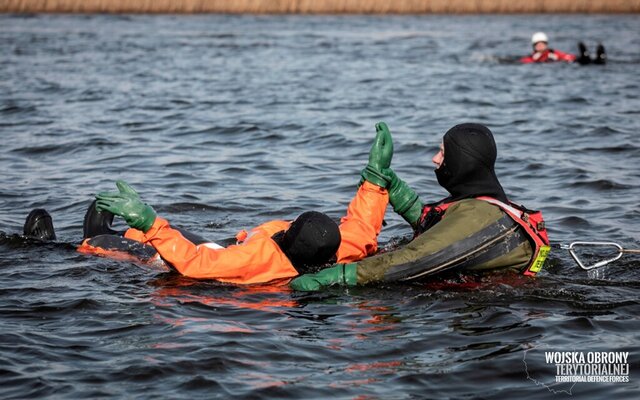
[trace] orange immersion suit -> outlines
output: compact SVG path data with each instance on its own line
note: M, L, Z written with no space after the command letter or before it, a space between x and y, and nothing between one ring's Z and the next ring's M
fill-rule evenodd
M127 230L125 237L153 246L162 258L183 275L194 278L214 279L223 282L239 284L248 284L263 283L278 280L288 280L298 276L298 272L272 237L276 233L289 228L291 222L275 220L265 223L251 230L248 234L243 231L238 235L238 244L218 249L207 247L206 244L197 245L188 240L178 231L172 228L164 218L157 217L149 231L145 233L132 228ZM388 191L365 180L349 205L346 216L342 218L339 226L341 242L336 255L338 263L355 262L377 252L377 237L380 232L388 200Z

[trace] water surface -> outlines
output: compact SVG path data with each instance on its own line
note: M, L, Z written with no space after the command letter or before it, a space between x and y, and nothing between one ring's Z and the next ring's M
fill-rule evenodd
M339 219L354 192L379 120L389 123L395 142L394 169L429 202L446 196L435 180L430 160L446 130L459 122L483 122L494 131L499 151L497 173L512 200L543 210L554 243L609 239L630 248L640 248L639 96L640 30L636 16L313 16L4 16L0 16L0 167L0 356L1 398L539 398L553 393L542 385L553 381L556 366L544 363L543 351L629 351L632 381L625 384L556 385L557 396L638 398L639 260L629 255L599 271L582 272L565 252L556 250L537 280L507 275L462 285L418 285L333 289L310 295L270 286L239 287L163 274L128 263L77 254L72 245L80 239L84 213L95 192L114 189L115 179L126 179L167 220L208 238L221 239L270 219L290 219L308 209L322 210ZM511 61L529 51L529 36L544 29L557 49L573 52L579 39L592 48L602 40L611 60L606 66L520 65ZM37 206L52 212L59 242L41 245L17 238L27 213ZM410 234L407 225L389 209L381 241L384 245Z

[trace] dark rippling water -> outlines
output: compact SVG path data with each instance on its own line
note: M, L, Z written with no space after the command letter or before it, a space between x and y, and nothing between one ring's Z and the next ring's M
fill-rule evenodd
M70 244L80 240L83 214L95 191L112 190L115 179L127 179L164 218L206 237L220 240L271 218L292 218L304 210L319 209L339 219L354 192L374 134L374 124L382 119L390 125L395 141L394 169L429 201L446 195L436 183L430 160L445 130L464 121L484 122L494 130L499 149L498 174L512 199L545 212L552 239L558 244L578 240L612 240L632 249L640 247L639 93L640 29L637 16L332 17L266 16L16 16L0 15L0 231L0 398L462 398L539 398L557 392L556 397L639 398L639 257L630 255L598 271L582 272L564 250L555 250L545 271L534 281L513 276L489 277L477 285L427 285L333 289L321 294L304 294L267 286L238 287L159 273L124 262L81 255ZM544 351L629 351L630 382L561 384L545 388L556 376L556 365L544 362ZM524 66L508 61L529 51L530 34L545 29L558 49L572 52L581 38L592 48L601 40L606 44L610 62L607 66L549 65ZM59 242L41 245L16 237L29 210L42 206L53 214ZM381 241L385 244L409 234L408 228L390 209Z

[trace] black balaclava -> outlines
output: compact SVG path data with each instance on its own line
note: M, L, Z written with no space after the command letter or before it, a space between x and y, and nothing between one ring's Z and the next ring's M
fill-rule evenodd
M444 160L440 167L435 171L439 184L452 195L442 201L447 202L480 196L489 196L504 202L508 201L503 189L496 176L494 168L497 154L496 145L491 131L484 125L472 123L465 123L454 126L443 137L444 153Z
M341 237L339 229L336 223L326 215L320 212L310 211L302 214L292 222L288 230L274 234L273 238L292 263L293 265L300 274L311 272L315 272L318 266L329 262L331 258L335 256L341 242Z

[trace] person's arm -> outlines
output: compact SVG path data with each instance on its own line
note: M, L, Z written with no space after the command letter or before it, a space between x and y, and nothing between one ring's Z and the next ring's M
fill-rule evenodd
M411 225L414 230L416 230L420 221L424 205L415 191L409 187L407 183L398 177L392 169L388 168L383 170L383 174L388 177L390 183L388 187L389 197L389 201L395 212Z
M126 238L140 242L144 243L145 238L143 232L137 229L131 228L130 228L125 231L124 236Z
M387 190L381 187L366 181L359 187L355 196L348 207L346 216L341 219L341 223L339 227L341 235L341 243L337 253L337 261L341 263L347 262L356 261L373 254L377 251L378 246L377 238L382 228L382 224L388 202L388 195Z
M367 165L361 172L362 180L357 192L348 207L346 216L341 219L340 229L341 237L341 243L337 253L337 262L348 262L358 260L377 252L377 237L381 230L384 216L388 202L388 194L386 188L390 182L389 178L382 171L390 166L393 154L393 143L389 129L384 122L376 123L376 136L370 151Z
M536 62L531 55L523 57L520 60L520 62L525 64L534 63Z
M276 229L286 228L287 224L282 220L280 226L274 223L266 225L264 229L254 228L254 234L241 245L220 249L212 249L204 245L196 245L188 240L178 231L171 228L166 220L159 218L151 207L141 201L137 193L125 182L117 180L118 193L98 193L96 203L98 211L106 210L125 219L128 225L144 233L143 242L151 244L164 259L184 275L196 278L206 278L235 283L258 283L296 276L297 272L275 242L270 238Z
M448 266L457 265L480 248L477 244L487 244L494 235L503 235L510 237L507 233L510 229L517 229L515 222L511 220L499 208L481 200L470 199L461 201L447 209L445 216L440 222L408 244L396 250L370 257L359 262L343 265L339 264L315 274L303 275L293 280L289 285L296 290L318 290L326 286L337 285L355 286L385 281L389 282L410 281L432 273L446 271ZM510 267L521 268L527 265L532 254L530 246L525 237L524 242L513 244L514 248L503 255L469 265L469 269L500 268Z
M284 254L266 232L258 232L242 244L220 249L212 249L204 245L196 245L184 238L180 232L171 228L168 222L162 218L157 217L152 226L144 235L144 242L153 246L164 260L171 264L177 271L186 276L196 278L214 279L225 282L246 284L267 282L297 276L297 272Z
M562 52L563 51L554 50L554 53L557 57L557 61L573 62L576 60L577 56L573 54Z

